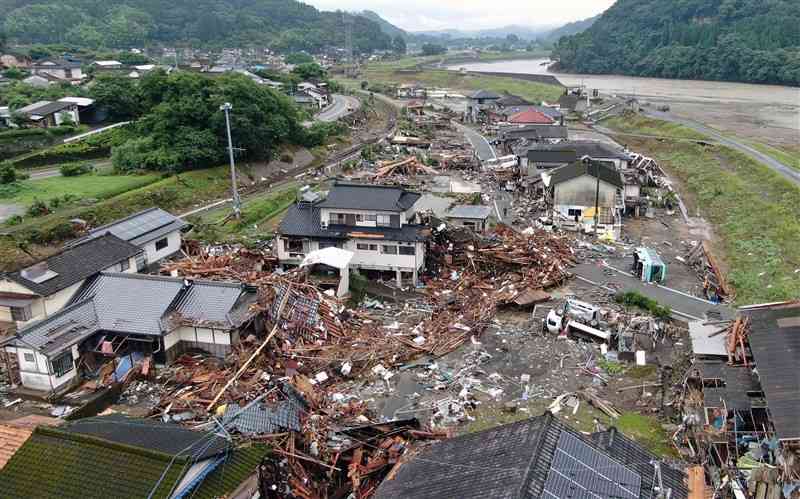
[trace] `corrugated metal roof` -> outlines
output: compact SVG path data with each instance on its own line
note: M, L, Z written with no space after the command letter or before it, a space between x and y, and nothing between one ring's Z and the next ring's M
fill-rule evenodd
M88 235L74 242L73 244L101 236L107 233L111 233L123 240L128 241L135 245L139 246L181 229L188 225L185 221L160 208L155 207L131 215L115 222L92 229Z

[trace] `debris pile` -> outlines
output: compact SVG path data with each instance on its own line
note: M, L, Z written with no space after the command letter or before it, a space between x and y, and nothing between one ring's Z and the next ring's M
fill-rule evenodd
M414 176L418 174L439 175L438 171L430 167L425 165L417 158L413 156L411 157L395 161L384 162L378 161L377 168L375 174L376 178L383 178L396 175Z

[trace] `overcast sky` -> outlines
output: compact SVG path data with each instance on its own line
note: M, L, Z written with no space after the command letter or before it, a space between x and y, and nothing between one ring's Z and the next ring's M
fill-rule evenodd
M334 10L357 11L368 9L376 12L392 23L408 31L433 30L452 28L468 30L501 27L514 24L533 27L556 26L573 21L587 18L606 10L615 0L300 0L321 10Z

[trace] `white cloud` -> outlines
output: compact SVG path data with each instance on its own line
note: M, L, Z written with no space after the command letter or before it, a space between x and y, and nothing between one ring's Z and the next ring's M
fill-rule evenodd
M514 25L532 27L557 26L569 22L587 18L602 12L613 4L613 0L432 0L301 0L322 10L344 10L349 11L372 10L394 24L409 31L448 29L483 29Z

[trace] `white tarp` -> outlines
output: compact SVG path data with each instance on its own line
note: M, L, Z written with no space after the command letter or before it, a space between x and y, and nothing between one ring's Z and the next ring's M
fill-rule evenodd
M726 341L726 334L715 334L723 327L719 325L704 325L702 321L692 321L688 323L693 352L696 355L706 355L727 356Z
M300 265L302 267L312 266L318 264L323 264L340 270L340 281L337 290L337 297L343 297L349 292L349 265L354 255L353 252L334 247L329 247L323 249L314 251L308 254Z

